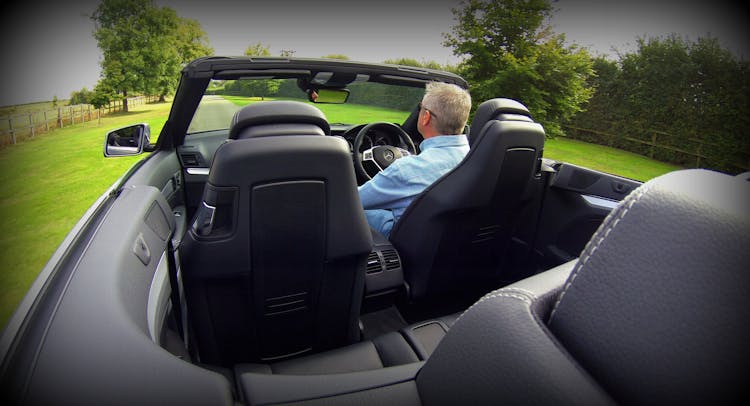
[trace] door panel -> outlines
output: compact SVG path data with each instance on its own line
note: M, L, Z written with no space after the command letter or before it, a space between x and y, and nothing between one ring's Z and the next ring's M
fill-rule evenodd
M124 184L122 188L128 188L146 186L152 186L161 191L171 210L176 226L175 238L180 239L184 232L189 217L186 209L185 186L185 181L180 163L175 152L171 151L161 151L148 158Z
M50 404L65 398L66 402L80 404L105 404L113 398L127 404L170 403L231 404L232 400L230 384L223 376L192 366L169 353L160 346L160 337L171 303L167 261L168 243L175 229L172 210L167 203L162 190L149 186L131 186L123 189L108 209L87 239L62 284L62 289L46 321L36 320L46 328L43 335L33 346L30 361L23 370L15 370L14 376L18 397L31 404ZM158 371L157 375L143 371Z
M641 184L641 182L569 164L559 163L554 165L555 172L550 181L543 204L535 250L540 259L540 268L545 269L578 257L588 241L611 210L626 196Z
M161 151L146 159L132 176L124 183L123 188L138 186L150 186L155 187L160 190L171 207L184 206L184 182L182 177L181 166L176 154L170 151Z

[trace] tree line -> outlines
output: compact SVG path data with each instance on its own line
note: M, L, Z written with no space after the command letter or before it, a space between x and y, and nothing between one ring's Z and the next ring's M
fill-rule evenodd
M690 42L673 35L665 38L638 39L636 52L623 55L616 61L599 58L594 59L594 74L588 80L588 85L596 90L586 105L585 109L570 120L571 127L590 129L606 134L618 134L608 142L613 146L685 166L695 166L697 156L701 166L733 173L750 171L750 66L747 61L739 60L721 46L716 38L703 38ZM572 130L568 134L587 141L601 141L584 132ZM653 148L654 141L665 148Z
M747 168L750 139L748 135L749 107L748 64L721 47L716 38L705 38L690 42L675 35L664 38L639 38L636 52L619 55L618 61L591 56L586 48L566 44L564 34L554 33L548 24L554 11L550 0L464 0L453 12L456 23L444 36L443 44L462 60L457 66L443 66L431 61L418 61L409 58L393 59L384 62L454 71L468 80L475 105L490 98L505 97L519 100L529 108L535 120L543 124L549 137L564 135L586 137L570 129L583 128L624 136L612 145L642 153L649 145L622 141L627 138L649 140L656 132L677 147L652 154L658 159L685 165L687 158L677 150L698 148L706 166L731 172ZM180 18L172 8L154 6L149 0L102 0L92 17L96 26L94 34L103 54L101 79L93 91L82 90L78 96L95 105L136 93L165 96L175 91L181 65L197 57L213 54L205 33L196 21ZM233 83L235 93L265 97L298 91L282 81L266 81L262 84ZM269 47L258 42L248 46L245 55L270 56ZM368 95L368 102L380 100L394 108L386 88ZM294 56L294 50L283 50L280 56ZM333 54L324 57L348 59L345 55Z

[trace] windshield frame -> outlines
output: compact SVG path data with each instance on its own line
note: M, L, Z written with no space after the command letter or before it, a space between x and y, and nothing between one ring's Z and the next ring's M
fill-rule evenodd
M374 82L370 82L368 75L360 75L346 87L340 88L348 92L347 103L318 103L311 101L304 81L292 78L281 79L267 75L260 77L246 77L230 80L211 80L207 89L199 104L188 128L186 135L229 129L234 114L243 107L252 104L278 100L290 100L313 105L323 112L329 122L341 126L351 126L372 122L389 122L401 124L407 119L423 97L423 88Z
M211 79L234 79L246 76L268 76L293 78L308 77L318 71L330 71L345 75L367 74L372 82L409 86L423 88L427 82L436 81L455 84L468 90L468 84L465 79L451 72L406 66L327 59L269 57L206 57L195 60L183 68L177 90L169 116L158 139L156 149L162 150L175 148L183 143L190 123Z

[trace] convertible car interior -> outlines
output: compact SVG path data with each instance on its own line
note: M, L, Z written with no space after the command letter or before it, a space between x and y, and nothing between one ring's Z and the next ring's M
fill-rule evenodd
M0 337L0 382L4 404L449 404L555 404L728 403L744 396L743 373L750 361L750 254L750 173L734 176L698 169L672 172L644 183L544 158L545 131L521 102L502 98L473 101L477 107L466 130L471 150L459 165L424 191L407 209L388 239L368 227L356 188L396 160L419 154L418 107L426 82L439 81L469 88L456 74L421 68L318 59L209 57L185 66L168 120L152 145L147 124L115 130L133 136L126 146L105 143L105 156L150 153L93 205L46 266Z

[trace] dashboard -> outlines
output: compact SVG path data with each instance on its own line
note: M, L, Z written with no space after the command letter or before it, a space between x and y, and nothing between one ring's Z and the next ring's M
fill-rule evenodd
M204 186L208 178L214 155L219 146L227 141L229 130L225 129L190 134L186 137L183 145L177 147L177 154L184 170L184 178L188 210L192 211L199 203L202 197ZM375 146L387 145L403 147L398 135L382 127L373 127L365 134L360 153ZM353 143L358 133L364 128L366 124L355 125L331 124L331 135L343 138L348 144L350 150L353 154Z

